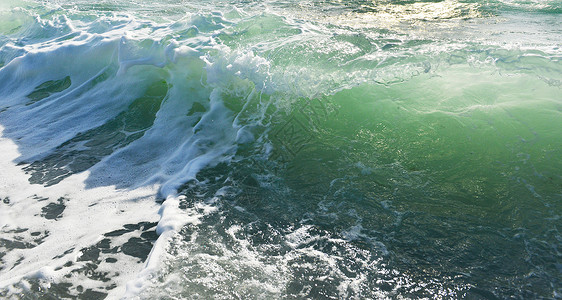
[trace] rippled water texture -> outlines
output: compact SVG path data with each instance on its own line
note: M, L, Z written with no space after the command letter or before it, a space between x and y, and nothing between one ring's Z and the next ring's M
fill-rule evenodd
M562 297L562 237L560 233L562 202L562 3L556 0L332 1L28 1L2 0L0 12L0 298L15 299L471 299L554 299Z

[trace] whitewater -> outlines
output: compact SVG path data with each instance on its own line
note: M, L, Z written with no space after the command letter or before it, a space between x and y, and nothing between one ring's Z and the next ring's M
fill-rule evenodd
M562 297L562 105L562 2L555 0L269 1L1 0L0 5L0 298L13 299L556 299Z

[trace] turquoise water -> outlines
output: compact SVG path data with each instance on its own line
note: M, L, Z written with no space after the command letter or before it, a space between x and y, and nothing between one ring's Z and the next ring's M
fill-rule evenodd
M562 297L561 213L562 209L562 4L558 1L286 1L282 2L212 1L50 1L5 1L0 4L0 120L5 171L1 179L0 296L8 298L153 299L527 299Z

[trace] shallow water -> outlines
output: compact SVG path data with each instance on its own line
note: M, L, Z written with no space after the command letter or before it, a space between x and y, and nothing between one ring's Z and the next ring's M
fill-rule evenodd
M0 200L0 297L14 299L56 298L106 299L425 299L561 298L561 236L559 232L562 197L562 26L562 7L559 1L287 1L283 2L207 1L12 1L0 3Z

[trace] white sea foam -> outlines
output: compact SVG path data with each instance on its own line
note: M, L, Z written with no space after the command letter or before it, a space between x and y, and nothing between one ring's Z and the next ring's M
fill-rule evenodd
M45 286L63 281L72 281L74 292L79 284L83 289L96 288L95 281L78 275L75 281L63 278L72 272L88 266L87 262L79 260L85 249L101 241L104 235L130 224L160 220L156 229L159 236L143 268L127 255L117 254L119 263L114 265L100 264L95 272L107 272L117 287L109 292L112 299L124 292L126 282L134 278L127 286L127 297L134 296L159 267L170 238L185 224L196 223L199 218L215 209L198 207L191 213L180 210L176 190L181 184L192 179L204 167L218 163L232 155L237 143L246 143L252 140L252 134L242 125L233 124L233 115L222 103L222 97L234 81L252 80L260 83L258 70L265 60L249 55L233 56L225 61L203 60L205 47L212 47L207 40L197 37L186 45L179 45L176 41L162 46L152 30L139 29L154 24L121 18L125 23L102 33L88 33L88 25L80 23L75 27L64 17L62 24L46 24L53 28L66 28L77 33L70 40L55 42L48 40L23 47L24 55L10 60L0 71L0 80L7 86L1 92L3 103L9 110L1 120L10 129L3 132L2 147L2 197L8 199L1 212L1 226L7 233L24 227L28 233L44 231L44 239L29 249L11 249L3 259L10 272L2 272L1 287L16 291L29 287L28 281L35 278ZM50 187L30 184L27 175L12 162L30 162L47 158L61 151L57 146L114 118L147 89L137 83L154 81L159 78L166 80L169 89L152 125L141 138L105 157L87 171L73 175ZM57 80L69 75L73 83L62 93L56 93L39 102L28 105L26 96L37 86L48 80ZM48 202L63 212L50 220L44 217ZM190 118L185 115L196 102L207 109ZM124 244L126 239L113 237L110 245ZM151 47L138 46L145 39L151 39ZM74 147L75 152L89 148L83 143ZM159 209L155 196L166 199ZM170 32L163 28L157 34L161 37ZM10 238L21 239L21 235L13 234ZM10 139L18 139L18 145L13 144ZM201 85L204 70L206 82Z
M10 286L16 290L15 284L21 288L26 288L21 283L33 278L40 279L46 284L59 282L68 272L84 267L85 262L76 261L82 254L80 250L98 242L105 233L119 229L125 224L137 223L145 221L158 221L155 212L159 206L154 202L155 187L148 187L135 190L121 191L111 187L101 187L88 190L83 183L88 173L79 174L69 178L57 185L50 187L29 184L27 177L20 168L15 166L12 161L19 156L17 147L10 139L0 138L0 150L3 154L0 161L2 171L0 181L0 198L9 199L9 204L2 204L0 223L5 237L10 239L17 235L9 232L20 229L28 229L25 233L18 236L26 237L22 242L34 244L33 240L28 233L41 232L45 237L42 242L31 248L23 249L12 249L3 257L4 265L10 271L0 273L0 286L4 288ZM118 259L123 261L107 270L120 275L113 278L118 286L112 293L113 297L117 297L124 292L124 283L135 276L142 267L123 254ZM53 203L61 197L65 198L65 208L59 219L47 219L40 215L46 204ZM86 278L78 277L74 283L87 287L96 287L95 282L88 282ZM67 261L73 261L74 265L63 267ZM49 200L37 201L45 198Z

